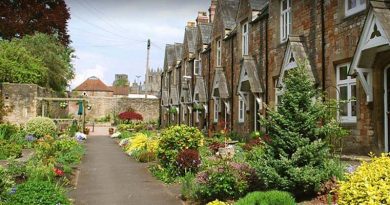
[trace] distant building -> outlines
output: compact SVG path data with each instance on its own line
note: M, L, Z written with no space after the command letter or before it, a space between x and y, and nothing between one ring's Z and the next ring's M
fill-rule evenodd
M143 88L143 93L152 95L159 96L160 94L161 83L161 79L162 69L158 68L157 70L153 70L147 69L146 71L145 78L145 82Z
M113 97L114 93L112 89L101 81L100 79L94 76L92 76L85 81L74 89L72 95L75 97L80 96L84 96L109 97Z

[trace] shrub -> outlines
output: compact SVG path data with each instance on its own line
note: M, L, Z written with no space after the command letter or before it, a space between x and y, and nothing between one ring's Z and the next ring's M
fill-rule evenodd
M119 118L122 120L126 120L128 122L134 120L142 121L143 120L143 116L140 114L136 112L124 112L119 114Z
M36 117L27 121L26 126L26 132L29 134L33 134L35 137L40 138L44 137L46 135L55 136L56 134L56 126L52 119L45 117Z
M126 146L125 145L125 150L129 155L134 157L137 161L143 162L147 162L152 161L156 159L156 154L159 142L154 136L148 136L147 134L141 133L136 133L131 139L130 137Z
M239 175L243 174L239 171L226 164L222 164L213 168L200 172L196 175L196 184L195 199L205 201L210 201L215 199L224 200L235 199L240 197L244 195L249 189L249 184Z
M180 179L181 189L181 197L184 199L191 199L195 198L196 183L195 182L195 175L192 173L187 173Z
M334 133L343 130L334 118L334 115L328 115L329 109L326 104L322 102L321 95L314 86L314 82L308 77L306 64L299 63L298 67L289 71L284 80L285 85L283 95L277 109L268 109L268 113L267 118L262 118L262 123L267 128L270 140L263 139L266 143L264 154L260 157L259 161L252 164L260 177L259 182L267 189L274 189L286 191L293 193L297 197L314 195L319 189L322 183L326 181L335 175L339 175L338 170L330 158L329 144L325 142L327 138Z
M7 172L5 169L0 166L0 205L6 195L10 190L13 184L11 177Z
M390 154L382 154L381 157L373 157L371 163L362 162L361 166L356 169L356 171L346 177L348 180L340 182L339 197L338 204L342 205L353 204L390 204L390 160Z
M157 153L157 156L162 166L166 168L168 167L173 168L172 165L174 165L176 161L178 155L182 150L187 149L192 149L196 150L203 145L204 136L197 128L191 127L184 125L179 126L173 126L166 129L162 132Z
M277 191L269 191L265 192L253 192L248 194L243 198L239 200L234 204L237 205L247 205L251 204L256 205L254 204L267 205L296 205L295 200L291 195L291 194L287 192Z
M4 140L0 140L0 160L8 159L9 157L13 157L18 158L22 156L22 145L17 144L13 142L9 142Z
M64 205L71 204L67 198L64 190L56 185L51 183L52 182L44 181L30 180L25 183L18 186L15 193L9 196L5 204L13 205L32 204L45 204L47 205L60 204Z
M0 124L0 140L2 139L7 140L13 135L17 133L19 130L19 128L15 125L8 123L4 124Z
M188 172L193 172L193 173L197 171L199 167L201 161L200 160L199 152L197 150L189 149L185 149L179 153L176 160L177 166L179 170L180 174L184 174Z
M229 205L227 203L220 201L217 199L211 202L207 203L207 205Z

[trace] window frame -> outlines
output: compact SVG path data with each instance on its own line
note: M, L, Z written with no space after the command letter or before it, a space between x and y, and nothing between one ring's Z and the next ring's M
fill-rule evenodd
M214 105L213 116L214 114L213 119L214 123L217 123L219 119L219 111L220 107L219 102L220 104L220 99L218 97L214 97Z
M356 0L356 6L354 8L348 9L348 1L350 0L344 0L345 4L344 3L345 10L344 8L346 18L347 17L353 15L362 11L366 9L367 7L367 1L365 0L363 4L360 4L360 0Z
M222 44L222 40L220 39L218 39L216 45L217 49L216 47L216 53L217 57L216 58L216 62L217 66L221 66L222 64L222 48L221 50L222 45L220 44Z
M241 123L245 122L245 110L246 112L245 105L245 101L241 95L239 95L238 112L238 122Z
M281 43L283 43L287 41L289 35L290 35L292 28L292 17L291 8L292 0L281 0L280 3L280 37ZM283 10L283 4L285 1L287 6L285 10Z
M353 100L356 104L355 106L357 106L357 99L351 99L353 95L352 90L352 86L355 86L355 93L356 91L356 78L352 78L352 76L348 75L347 74L347 79L341 80L340 77L340 68L346 67L347 71L349 70L350 64L351 63L342 63L344 64L337 65L336 68L336 80L337 96L338 106L337 115L341 123L356 123L357 121L357 116L356 112L354 117L352 114L352 104ZM341 87L347 87L347 101L348 99L347 106L347 115L345 116L341 116L340 113L340 103L339 103L341 96ZM355 95L356 97L356 92Z
M249 26L248 22L246 22L242 24L242 40L241 38L242 42L242 56L247 55L249 55ZM246 32L245 30L246 27Z

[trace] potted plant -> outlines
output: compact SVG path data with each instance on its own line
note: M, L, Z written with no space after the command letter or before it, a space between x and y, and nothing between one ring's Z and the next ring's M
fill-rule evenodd
M204 109L204 108L202 104L194 104L193 108L193 112L197 112L196 111L202 112Z
M65 109L68 105L69 104L65 101L61 101L63 102L60 102L59 106L60 104L60 108Z
M169 109L169 113L174 114L178 113L177 112L177 108L176 107L172 107Z
M110 127L109 130L109 135L115 134L114 133L114 128Z
M91 128L85 127L84 132L84 134L89 135L90 129Z

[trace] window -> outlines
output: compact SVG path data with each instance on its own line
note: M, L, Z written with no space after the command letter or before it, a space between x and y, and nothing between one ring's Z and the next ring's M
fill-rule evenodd
M173 84L176 85L176 69L174 69L173 72Z
M349 16L359 12L365 9L366 7L366 0L345 0L345 16Z
M188 66L186 61L184 61L183 64L184 69L183 76L187 76L187 66Z
M199 117L200 113L198 109L196 112L196 123L199 123L200 122L199 118L201 117Z
M291 0L281 0L281 13L280 24L281 42L285 42L290 34L292 29L291 25L292 21L291 6Z
M349 64L348 62L347 64L343 64L338 66L336 71L337 85L337 99L339 102L339 112L338 112L341 122L347 123L351 123L356 122L356 109L357 105L356 98L356 78L354 78L350 76L348 76Z
M277 109L278 104L280 104L282 99L283 93L283 89L278 87L278 82L276 79L274 83L275 87L275 105Z
M214 98L214 122L218 122L219 108L220 110L219 105L219 98Z
M247 22L242 25L242 55L248 55L249 45L249 35L248 28L248 24Z
M217 54L217 66L221 66L221 53L222 55L221 50L221 40L220 38L217 42L217 50L216 48Z
M201 53L199 52L198 56L198 60L195 60L194 63L194 75L201 75L202 70L202 66Z
M239 96L239 121L240 123L244 122L245 118L245 104L244 100L240 94Z

